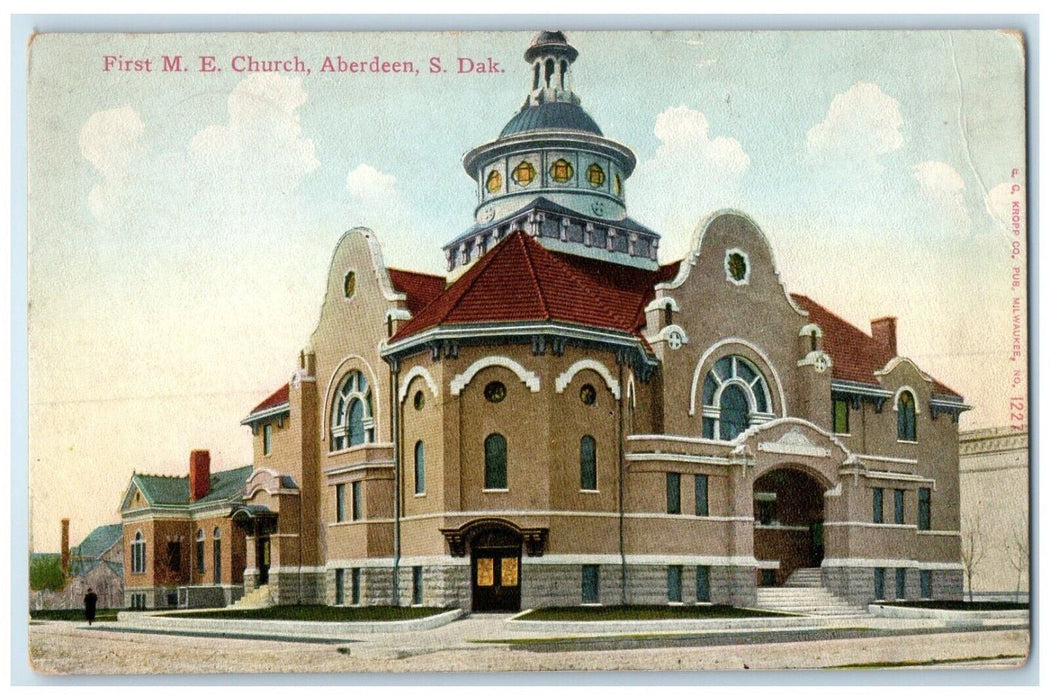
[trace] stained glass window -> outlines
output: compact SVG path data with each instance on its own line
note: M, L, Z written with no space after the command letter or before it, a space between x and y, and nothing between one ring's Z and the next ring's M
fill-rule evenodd
M495 193L501 190L502 184L502 178L500 172L496 170L491 170L486 181L486 188L491 193Z
M566 182L572 178L574 173L572 165L566 159L559 159L550 166L550 175L555 181L561 183Z
M523 161L514 168L512 175L515 182L522 186L527 186L534 180L536 173L534 166L529 161Z
M733 439L750 425L752 413L766 414L771 408L768 386L764 377L755 365L741 356L730 355L720 358L706 375L702 387L703 415L703 438L729 440Z
M604 184L606 177L604 170L596 163L592 163L587 170L587 179L590 184L595 187L599 187Z
M334 398L330 424L331 428L331 439L330 450L336 451L357 445L374 441L374 421L372 407L372 393L368 382L361 372L355 370L350 372L342 382L339 390Z

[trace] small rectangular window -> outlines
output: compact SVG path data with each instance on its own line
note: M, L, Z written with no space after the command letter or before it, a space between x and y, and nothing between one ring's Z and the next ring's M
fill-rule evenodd
M352 520L357 521L363 519L362 488L361 481L352 482Z
M873 488L873 523L883 523L883 488Z
M894 524L904 524L904 491L900 489L894 489Z
M874 569L874 598L877 600L885 600L885 593L884 589L885 579L885 569L880 567Z
M920 488L918 491L918 530L931 530L931 490L928 488Z
M593 604L599 603L599 569L598 565L582 565L582 602Z
M897 568L895 574L895 600L905 600L907 597L906 590L907 570L904 568Z
M171 572L182 572L181 565L181 542L167 542L167 569Z
M668 601L674 603L678 603L682 602L682 566L678 565L669 565L667 569Z
M197 540L195 549L196 561L196 570L198 574L203 574L206 572L205 551L205 543L203 538Z
M696 598L698 602L710 602L710 566L706 565L698 565L696 568Z
M922 570L919 572L920 576L920 594L923 599L932 599L932 580L931 571L927 570Z
M272 423L266 423L263 427L263 455L270 455L272 450Z
M423 599L423 566L412 566L412 605L422 605Z
M669 472L666 476L666 485L667 513L672 514L681 514L680 474Z
M695 480L695 514L698 516L709 516L708 484L708 475L696 475Z
M345 484L338 484L336 487L336 522L344 522L346 519L345 496Z
M833 428L835 433L840 434L849 434L849 403L847 399L834 398L833 401Z
M351 604L358 605L361 603L361 577L359 568L351 568Z
M344 577L345 569L335 569L335 605L343 605L345 601L344 598Z

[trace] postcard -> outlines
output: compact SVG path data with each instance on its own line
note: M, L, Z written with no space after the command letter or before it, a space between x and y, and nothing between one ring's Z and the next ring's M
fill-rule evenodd
M827 31L574 31L552 28L533 31L36 34L28 45L29 651L36 674L794 669L935 667L1017 669L1029 658L1026 40L1019 30Z

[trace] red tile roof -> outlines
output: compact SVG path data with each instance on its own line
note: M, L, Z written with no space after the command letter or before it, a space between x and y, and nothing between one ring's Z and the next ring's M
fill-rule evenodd
M249 416L274 408L289 401L289 385L285 384L252 410Z
M651 272L547 250L521 231L508 235L423 310L412 318L391 340L397 341L438 325L533 321L556 321L623 332L637 335L644 322L643 308L654 295L654 284L675 276L678 266L677 262Z
M878 384L875 372L884 368L896 355L891 349L877 342L870 336L806 296L792 293L792 297L809 315L810 321L817 324L823 332L823 348L832 357L832 377L837 379L868 384ZM961 396L940 382L934 379L934 392L942 395Z
M395 289L406 294L408 310L414 315L418 314L422 310L445 290L446 282L445 278L440 276L410 271L388 268L391 281Z

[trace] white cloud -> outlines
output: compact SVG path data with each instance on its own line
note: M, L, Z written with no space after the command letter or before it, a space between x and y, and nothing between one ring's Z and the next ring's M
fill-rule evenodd
M145 125L137 112L129 104L118 108L97 112L91 115L80 130L79 143L81 154L94 166L101 176L101 181L92 188L88 200L89 208L96 219L105 220L112 209L119 209L122 195L141 148L140 142L145 130Z
M964 233L969 231L971 221L964 196L965 184L958 172L948 164L936 161L925 161L915 166L914 176L919 185L921 195L933 212L958 233Z
M683 106L666 109L656 117L654 132L660 143L653 157L639 164L628 185L628 208L640 219L667 234L682 234L665 236L663 253L672 257L686 252L672 249L675 241L686 245L695 226L709 211L729 206L740 206L739 183L750 164L750 159L739 140L721 135L712 138L708 119L702 112Z
M896 150L904 143L900 129L903 122L899 101L885 94L875 83L858 82L845 92L835 96L830 105L826 118L807 132L806 139L807 152L813 156L838 158L873 163L876 157Z
M294 185L305 175L319 167L312 139L302 139L298 110L305 104L307 97L299 79L270 74L257 74L243 80L234 89L227 99L228 121L225 125L211 125L197 133L190 141L190 151L203 162L220 169L237 171L242 183L245 177L255 181L291 180Z
M1011 233L1015 231L1015 226L1020 227L1020 232L1023 236L1025 230L1026 194L1024 183L1012 182L1004 182L992 188L988 193L985 200L986 210L996 223L997 226L1003 230Z
M396 180L394 176L380 171L372 166L365 163L361 163L347 174L346 181L346 188L354 199L367 200L388 199L396 196L395 184Z

